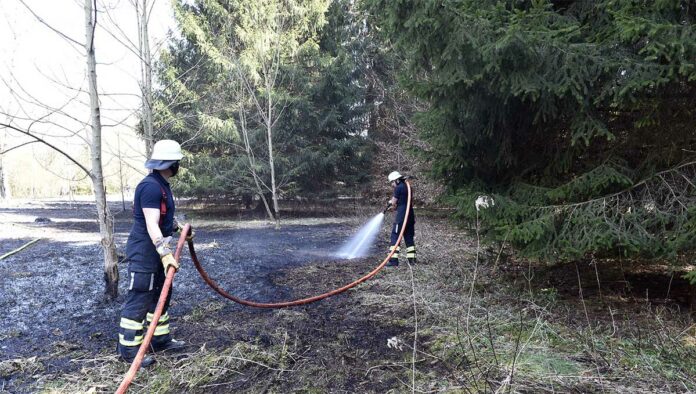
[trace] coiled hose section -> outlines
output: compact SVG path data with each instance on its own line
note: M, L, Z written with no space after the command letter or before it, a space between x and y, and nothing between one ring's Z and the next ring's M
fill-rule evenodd
M192 260L201 277L212 289L225 298L245 306L260 308L282 308L309 304L344 292L368 280L377 274L387 263L396 251L396 247L393 248L383 261L369 273L362 277L341 287L319 295L285 302L264 303L241 299L228 293L219 287L215 281L211 278L202 266L196 254L193 241L189 240L188 245ZM128 388L140 367L143 358L149 346L157 325L151 323L138 352L116 393L124 394ZM170 290L176 270L170 267L165 280L152 321L159 321L165 301ZM186 238L191 230L190 224L186 224L181 232L174 257L178 263ZM404 223L408 222L411 207L412 193L410 183L406 180L408 196ZM406 226L402 226L395 246L400 245Z

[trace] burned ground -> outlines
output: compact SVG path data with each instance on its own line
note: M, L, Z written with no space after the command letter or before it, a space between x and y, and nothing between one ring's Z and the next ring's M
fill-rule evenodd
M120 280L120 296L117 302L105 302L102 296L103 286L99 246L94 243L97 224L90 217L89 204L76 204L67 210L62 204L49 204L45 207L33 209L9 209L2 212L13 221L5 222L2 231L3 240L0 255L8 252L35 238L43 238L25 250L2 261L0 272L3 296L0 300L0 307L6 311L0 318L3 333L2 354L9 358L39 355L55 341L72 342L93 352L108 345L114 335L114 320L125 291L125 281ZM273 277L280 270L313 262L335 259L332 254L351 231L351 226L337 221L312 226L288 225L277 231L266 226L239 229L221 228L213 221L205 228L196 229L199 242L197 248L206 267L221 285L243 297L266 301L280 300L292 296L290 289L273 283ZM201 280L188 259L184 256L184 269L177 276L173 309L183 314L190 312L194 306L217 298ZM127 215L116 215L116 239L119 249L123 250L130 222ZM33 217L49 217L50 223L35 223ZM127 264L120 264L120 276L125 278ZM355 262L338 262L349 271Z
M685 392L695 390L694 343L690 317L678 300L667 298L660 282L648 291L662 296L643 300L610 283L616 278L609 274L601 287L593 285L594 271L591 266L578 266L584 293L581 299L574 265L545 268L512 259L497 261L497 250L491 250L477 258L475 239L442 218L428 217L422 212L417 225L418 265L386 268L373 279L336 297L302 307L270 310L243 307L220 298L202 282L184 251L183 268L176 276L171 312L175 335L190 344L185 354L157 355L157 366L139 373L131 392L397 392L418 391L482 392L499 391L528 392ZM115 359L114 348L120 302L107 303L102 300L101 260L92 205L55 203L1 209L0 255L36 237L42 241L0 262L0 307L7 312L0 316L0 389L12 392L113 392L128 367ZM231 293L256 300L278 301L316 294L342 285L369 271L383 255L386 242L381 241L371 258L346 261L331 256L362 220L356 219L291 219L278 232L262 221L238 221L239 216L222 211L211 217L191 209L188 219L196 225L197 252L209 274ZM116 215L117 243L123 247L129 229L129 212ZM33 221L39 215L53 220L42 225Z

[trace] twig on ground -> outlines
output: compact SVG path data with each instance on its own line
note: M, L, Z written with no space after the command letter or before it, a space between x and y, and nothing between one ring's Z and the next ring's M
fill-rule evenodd
M673 271L672 271L669 282L667 292L665 298L665 303L669 298L669 296L670 294L675 272Z
M511 230L508 230L502 242L497 256L492 269L491 274L495 274L498 265L503 249Z
M604 299L602 294L600 278L599 279L599 274L597 266L597 262L594 258L591 263L593 265L596 277L596 279L600 301L603 303Z
M376 365L371 367L367 369L365 375L363 376L367 377L373 370L381 368L390 367L397 367L402 368L406 366L406 365L410 365L413 363L411 362L392 362L394 363L389 363ZM420 359L414 361L417 363L427 360L425 359Z
M497 357L496 350L493 340L493 336L492 331L490 324L490 315L488 310L486 310L486 322L487 326L489 343L490 343L494 358L496 365L496 367L499 367L500 365Z

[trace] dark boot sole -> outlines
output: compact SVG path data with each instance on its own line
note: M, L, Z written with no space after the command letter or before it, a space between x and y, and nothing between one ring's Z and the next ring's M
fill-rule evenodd
M152 357L146 356L145 356L141 362L140 368L146 368L150 367L156 363L156 359L155 361ZM134 360L129 360L119 355L119 360L125 363L131 365L133 361Z
M151 346L151 349L155 352L175 352L184 350L186 347L186 343L181 343L183 344L179 344L171 346L165 346L159 347Z

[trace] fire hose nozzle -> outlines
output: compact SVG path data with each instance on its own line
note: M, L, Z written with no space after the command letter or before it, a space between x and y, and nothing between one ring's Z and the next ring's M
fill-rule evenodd
M386 206L383 211L382 213L385 214L386 214L386 213L389 209L391 207L391 203L389 202L387 202Z

